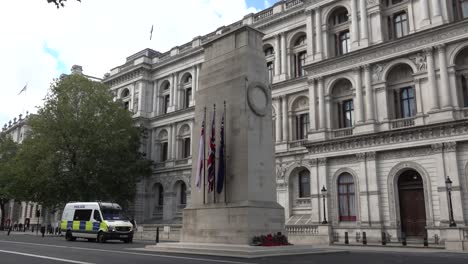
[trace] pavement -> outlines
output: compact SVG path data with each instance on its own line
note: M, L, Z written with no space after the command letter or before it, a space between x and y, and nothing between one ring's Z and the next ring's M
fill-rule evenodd
M328 254L313 254L264 257L252 259L247 259L218 256L203 256L192 254L186 254L166 253L136 250L155 244L151 242L137 241L131 244L126 244L119 241L112 241L102 244L80 240L69 242L62 237L49 235L43 238L31 233L20 233L12 232L8 237L5 232L0 231L0 264L21 263L71 263L86 264L153 263L179 263L183 264L206 263L246 264L256 263L261 264L286 264L351 263L376 263L380 264L401 263L436 264L445 263L464 264L468 263L468 254L451 252L439 249L431 249L364 247L334 246L328 248L336 250L342 250L347 252Z

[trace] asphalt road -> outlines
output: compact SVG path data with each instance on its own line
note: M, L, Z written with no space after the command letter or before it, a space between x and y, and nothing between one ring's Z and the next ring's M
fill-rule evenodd
M468 254L442 252L433 252L421 250L417 252L381 252L375 249L368 251L355 250L350 247L351 253L345 253L318 255L308 255L273 257L253 259L226 258L195 255L175 254L164 254L153 252L135 250L135 248L142 248L150 243L137 241L132 244L125 244L117 241L100 244L83 240L68 243L63 237L39 237L29 234L13 234L7 237L4 232L0 232L0 264L21 263L51 263L101 264L116 264L123 263L127 264L140 263L179 263L183 264L204 263L247 264L251 263L266 264L292 264L352 263L360 264L367 263L375 263L379 264L396 263L438 264L445 263L468 263Z

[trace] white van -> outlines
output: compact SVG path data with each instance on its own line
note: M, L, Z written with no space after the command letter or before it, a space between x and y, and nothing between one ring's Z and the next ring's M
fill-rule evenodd
M65 232L65 237L67 241L73 241L77 238L85 238L89 241L96 241L103 243L107 240L114 239L124 241L126 244L132 242L133 238L133 226L129 219L123 215L121 206L115 203L95 202L74 202L66 204L66 205L63 211L61 222L61 228L62 232Z

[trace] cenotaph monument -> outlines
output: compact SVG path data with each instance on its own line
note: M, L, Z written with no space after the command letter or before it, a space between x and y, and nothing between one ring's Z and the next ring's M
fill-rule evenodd
M205 243L249 245L253 237L278 232L284 232L284 209L276 202L276 188L274 168L274 149L272 127L271 89L268 84L266 62L262 47L263 33L247 25L214 37L204 45L205 60L202 66L199 79L199 88L196 92L195 123L193 129L193 146L191 188L191 201L183 213L183 225L181 243ZM216 104L216 143L218 149L220 141L219 131L224 102L226 103L225 139L226 145L226 184L221 193L214 191L208 193L208 186L197 188L195 183L197 175L199 156L199 137L206 110L205 133L207 134L205 144L207 154L209 150L209 136L211 132L212 115ZM203 183L208 184L207 178Z

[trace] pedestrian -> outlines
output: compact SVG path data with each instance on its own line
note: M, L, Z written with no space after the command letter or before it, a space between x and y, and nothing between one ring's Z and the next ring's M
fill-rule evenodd
M8 231L7 235L9 236L12 229L12 225L10 225L8 229Z
M46 231L46 227L45 226L41 226L40 231L42 235L43 238L44 236Z

